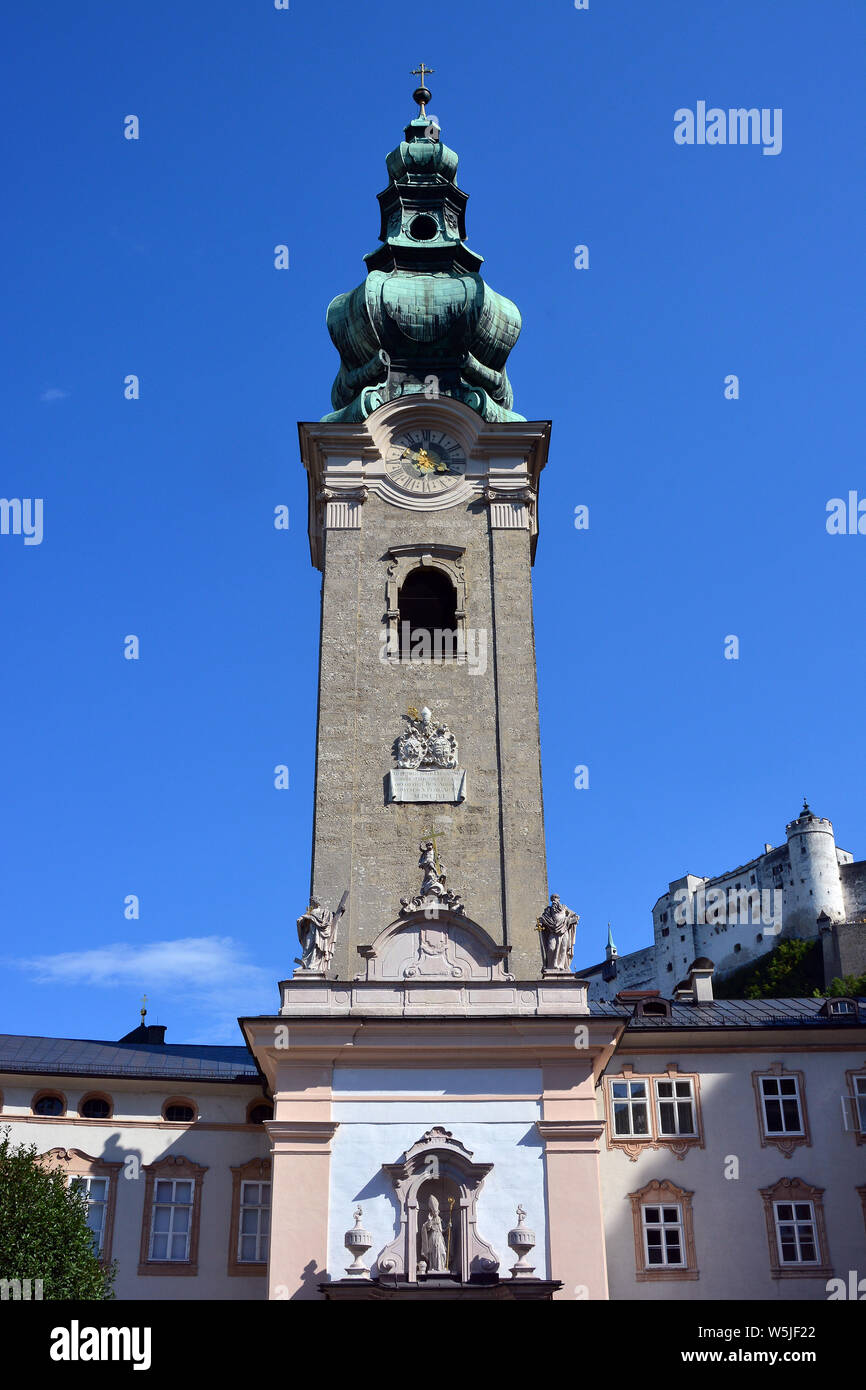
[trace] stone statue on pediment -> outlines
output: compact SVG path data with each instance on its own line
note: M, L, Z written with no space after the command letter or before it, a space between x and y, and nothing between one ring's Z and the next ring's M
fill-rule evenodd
M576 930L579 919L578 915L562 904L558 894L552 894L548 906L539 917L537 926L541 939L544 972L569 973L574 952Z
M300 973L325 974L330 964L336 941L337 924L345 909L348 893L347 889L336 912L321 903L317 897L311 896L308 908L297 920L298 939L302 949L302 956L297 962L300 968Z
M446 887L446 870L444 864L438 858L435 845L432 839L421 843L419 847L420 853L418 864L423 873L422 885L418 894L412 898L400 898L400 907L401 915L407 915L413 912L423 911L436 916L440 910L448 910L461 913L465 910L459 897Z

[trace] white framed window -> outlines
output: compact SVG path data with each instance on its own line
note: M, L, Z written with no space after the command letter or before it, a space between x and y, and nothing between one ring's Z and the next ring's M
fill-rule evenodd
M763 1120L765 1134L769 1137L793 1135L805 1135L798 1077L785 1075L759 1076L759 1081Z
M83 1192L87 1200L87 1223L91 1230L94 1250L97 1255L102 1256L104 1246L109 1198L109 1177L72 1174L68 1180L69 1187Z
M191 1179L156 1179L152 1212L149 1258L153 1260L163 1260L185 1262L189 1260L191 1230L194 1199L194 1185Z
M782 1266L819 1264L819 1242L814 1209L812 1201L777 1201L773 1204L779 1260Z
M271 1194L271 1182L241 1181L238 1245L237 1259L241 1263L265 1263L268 1258Z
M692 1137L697 1135L696 1112L693 1083L691 1079L671 1077L664 1079L656 1079L654 1083L658 1129L659 1135L665 1137Z
M685 1268L684 1239L682 1209L679 1203L654 1205L643 1205L642 1210L644 1249L647 1268Z
M648 1095L648 1086L645 1080L624 1079L611 1081L611 1099L614 1133L615 1137L650 1137Z
M861 1135L866 1135L866 1075L855 1075L853 1079L854 1089L854 1110L856 1127Z

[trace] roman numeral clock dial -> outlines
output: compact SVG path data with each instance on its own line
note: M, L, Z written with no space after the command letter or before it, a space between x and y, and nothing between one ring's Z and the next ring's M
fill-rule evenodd
M405 492L422 495L441 493L454 484L466 471L466 458L461 446L443 432L434 428L403 431L393 437L384 460L385 472L393 484Z

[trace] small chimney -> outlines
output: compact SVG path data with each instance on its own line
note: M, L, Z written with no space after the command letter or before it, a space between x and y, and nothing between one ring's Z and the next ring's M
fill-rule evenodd
M137 1043L164 1046L166 1025L148 1025L143 1023L119 1040L120 1043Z
M147 996L143 995L140 1013L141 1022L138 1026L119 1040L120 1043L137 1043L164 1046L165 1025L146 1025L146 1019L147 1011L146 1006Z
M699 957L690 965L688 973L688 983L695 1003L712 1002L714 998L712 980L715 967L713 962L706 957Z

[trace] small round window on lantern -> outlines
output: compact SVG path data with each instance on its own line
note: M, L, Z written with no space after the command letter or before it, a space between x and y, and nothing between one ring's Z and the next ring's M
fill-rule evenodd
M427 241L434 239L440 230L434 218L426 214L421 214L414 217L409 226L409 233L414 240Z

